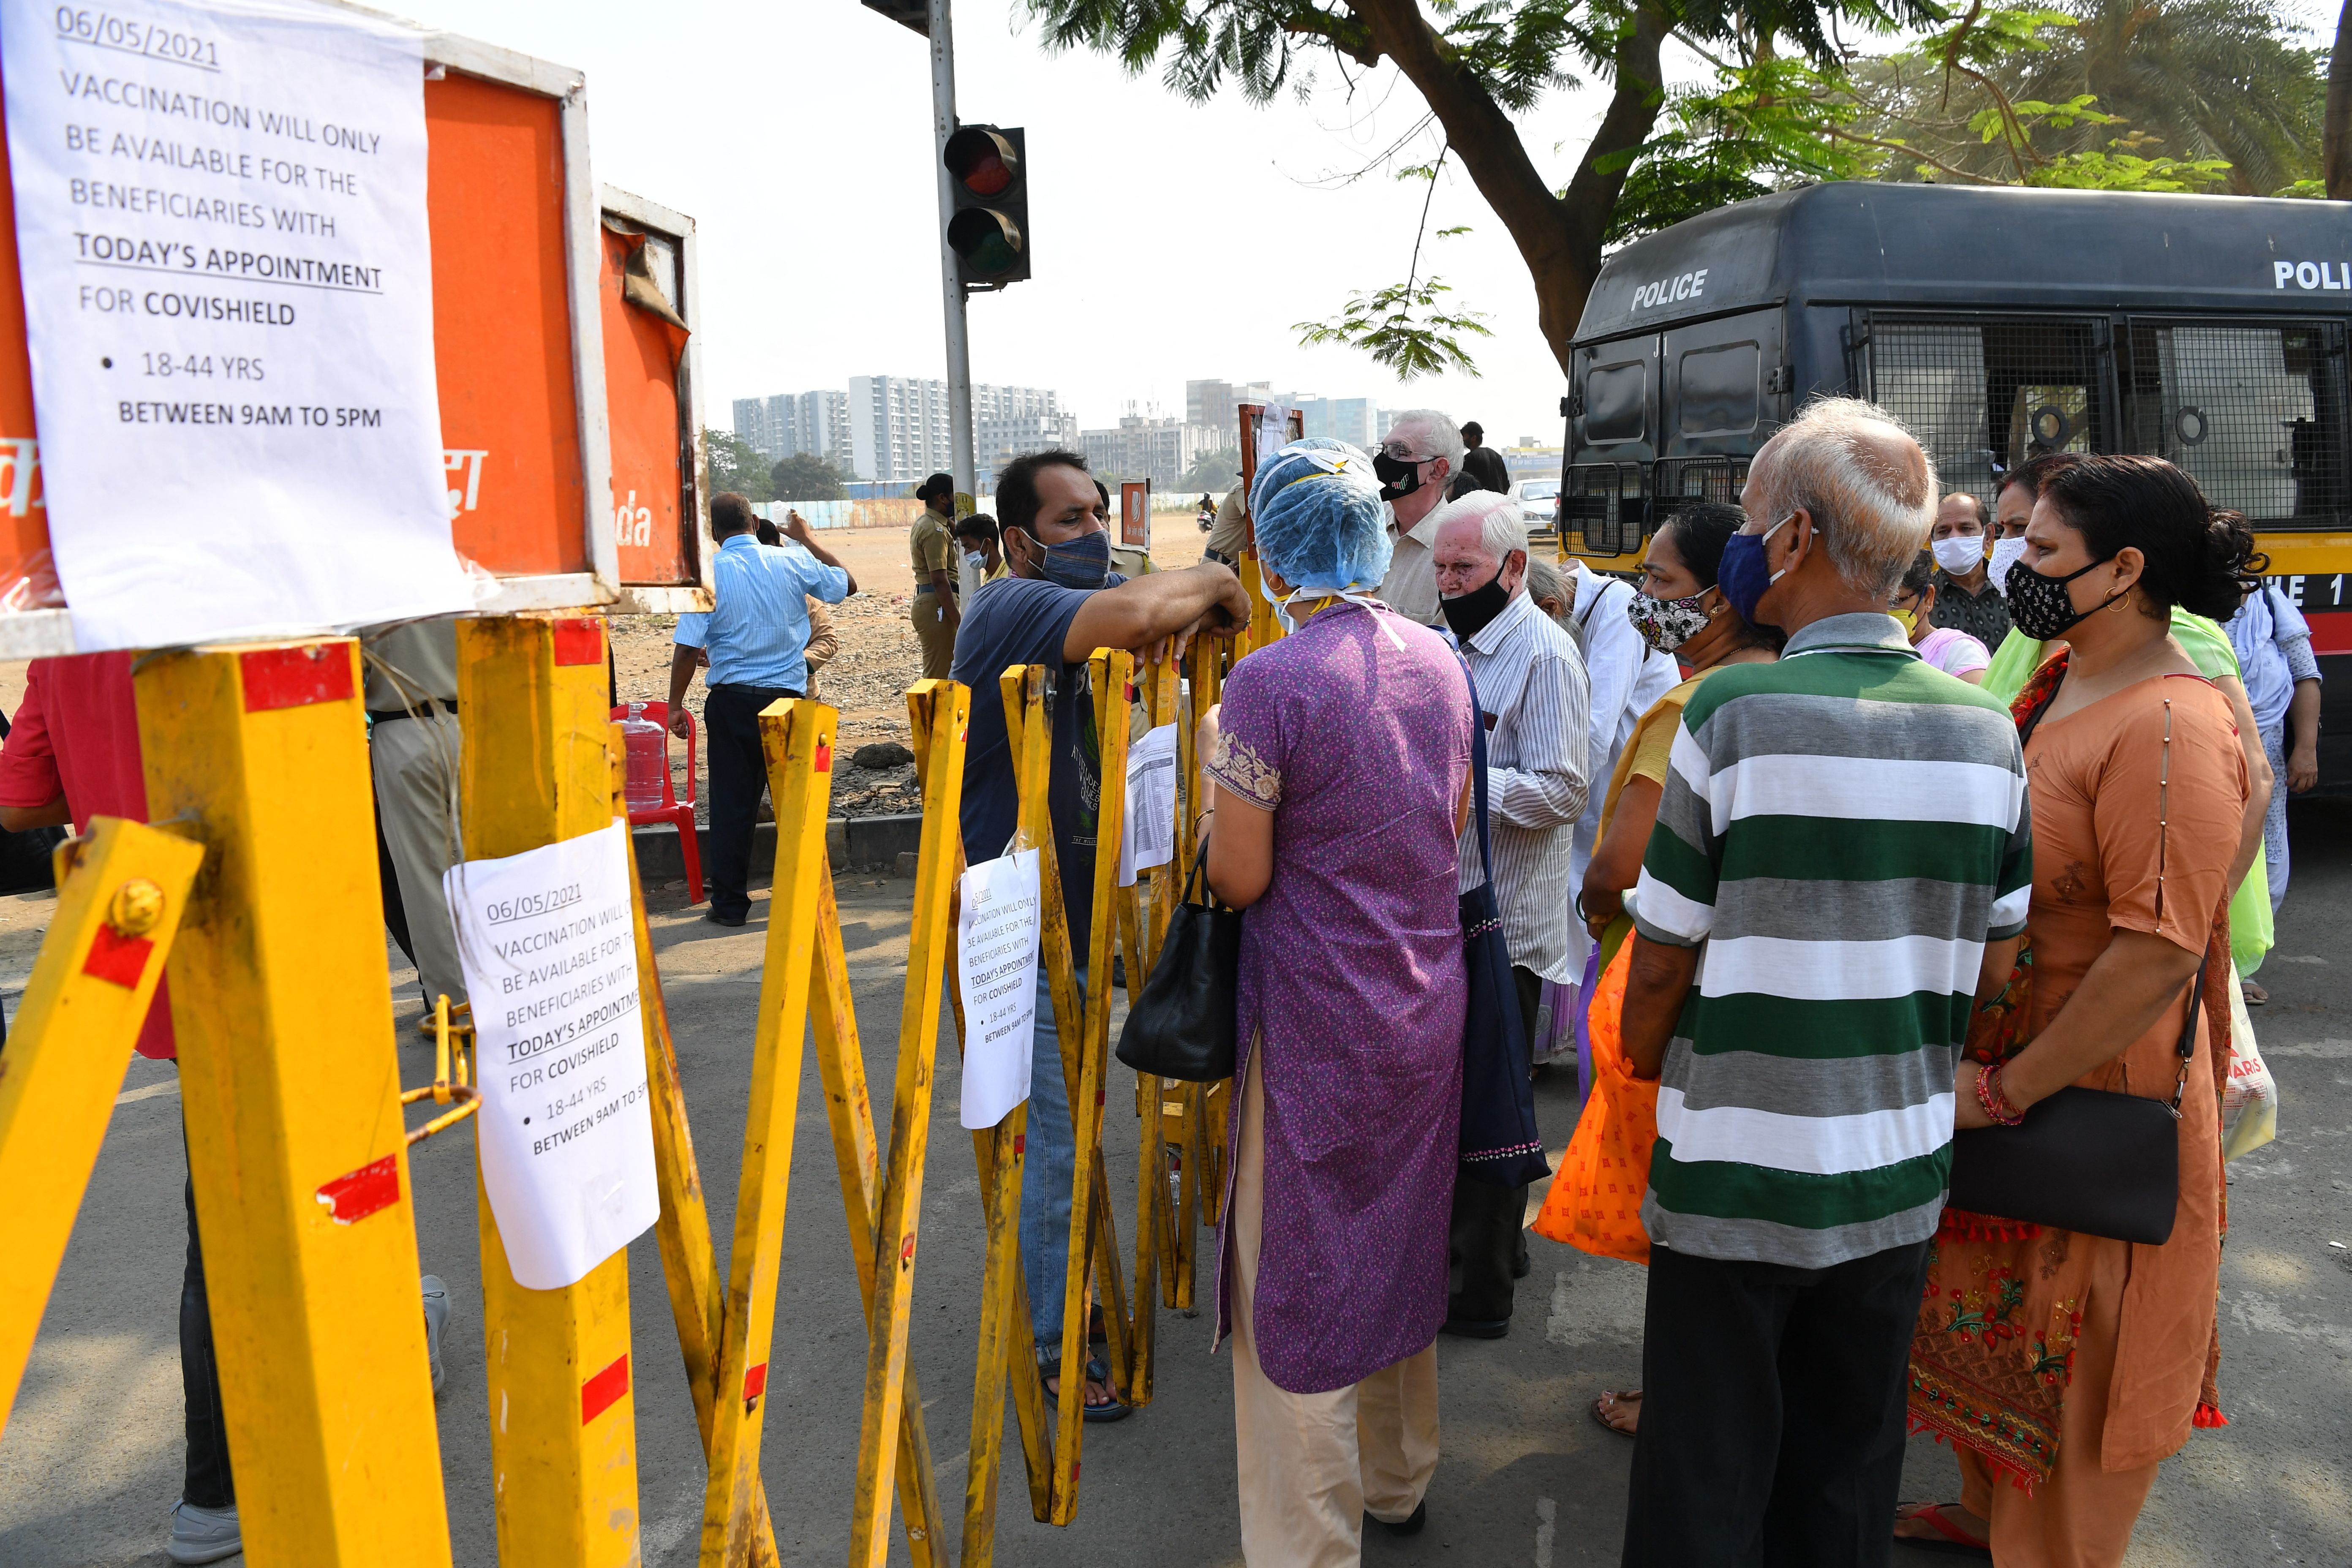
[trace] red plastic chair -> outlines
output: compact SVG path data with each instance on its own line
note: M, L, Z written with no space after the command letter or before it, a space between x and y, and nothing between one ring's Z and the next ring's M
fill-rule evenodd
M614 705L610 715L614 721L628 719L632 707L639 710L636 717L661 726L664 735L663 803L658 806L627 812L632 826L669 822L678 830L690 903L700 903L704 896L696 821L697 726L693 712L686 710L687 783L684 801L677 799L667 761L669 706L662 700Z

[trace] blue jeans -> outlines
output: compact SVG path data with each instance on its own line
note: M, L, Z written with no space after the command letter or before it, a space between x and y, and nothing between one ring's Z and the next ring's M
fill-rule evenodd
M1035 1342L1041 1348L1058 1352L1065 1323L1064 1309L1076 1162L1075 1136L1046 966L1039 964L1031 1086L1026 1125L1019 1241ZM1086 970L1080 966L1074 971L1081 1008L1086 999Z

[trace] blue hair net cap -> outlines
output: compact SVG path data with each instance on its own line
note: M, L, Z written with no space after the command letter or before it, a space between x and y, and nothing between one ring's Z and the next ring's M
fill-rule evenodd
M1309 437L1289 444L1259 466L1250 498L1256 548L1263 563L1295 587L1333 591L1376 586L1386 575L1392 552L1379 493L1381 486L1369 456L1352 445L1329 437Z

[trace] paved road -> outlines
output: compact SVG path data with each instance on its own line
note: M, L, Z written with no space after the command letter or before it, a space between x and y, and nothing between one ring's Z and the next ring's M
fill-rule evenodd
M2225 1262L2222 1387L2232 1426L2200 1434L2164 1469L2129 1558L2136 1566L2352 1563L2352 1255L2328 1244L2352 1241L2352 1007L2335 993L2352 972L2352 804L2296 806L2298 868L2276 954L2262 976L2277 1000L2255 1018L2287 1098L2280 1142L2233 1166L2233 1231ZM179 1102L168 1067L133 1066L0 1456L0 1566L156 1565L181 1456L175 1312L181 1247ZM1638 1382L1643 1275L1537 1239L1512 1337L1497 1343L1440 1342L1445 1447L1423 1537L1367 1543L1367 1563L1597 1564L1615 1562L1630 1448L1583 1414L1595 1392ZM1060 1531L1028 1520L1016 1451L1004 1482L999 1560L1022 1566L1117 1563L1202 1568L1239 1564L1228 1363L1208 1354L1209 1320L1162 1316L1157 1403L1130 1421L1087 1433L1079 1522ZM803 1084L763 1468L787 1563L843 1562L863 1362L863 1330L813 1060ZM714 1217L731 1213L762 925L727 934L676 909L657 913L657 938ZM912 1343L944 1494L961 1495L981 1256L975 1180L955 1115L957 1076L950 1046L940 1070ZM468 1568L494 1563L470 1137L437 1139L415 1164L421 1251L460 1304L447 1343L451 1379L438 1408L455 1560ZM693 1562L704 1473L651 1237L632 1248L644 1563L667 1568ZM843 879L844 923L877 1103L889 1096L910 882ZM1957 1474L1948 1452L1920 1439L1910 1453L1906 1497L1953 1496ZM21 975L38 905L0 900L0 965ZM1112 1116L1107 1139L1115 1189L1131 1215L1137 1133L1131 1117ZM1571 1108L1553 1088L1540 1104L1549 1142L1566 1142ZM430 1071L424 1051L404 1045L404 1078ZM1110 1106L1132 1104L1123 1069L1114 1073Z

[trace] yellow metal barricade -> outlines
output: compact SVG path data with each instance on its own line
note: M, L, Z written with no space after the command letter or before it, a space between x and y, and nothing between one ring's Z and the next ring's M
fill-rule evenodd
M714 1417L700 1552L703 1568L733 1568L751 1560L770 1353L819 910L829 885L824 838L836 711L809 700L778 700L761 714L760 726L777 828L777 849L725 1308L721 1323Z
M0 1293L0 1434L6 1421L131 1055L179 928L204 849L185 837L123 819L100 817L86 838L69 839L57 851L58 901L11 1027L0 1076L0 1246L12 1286Z
M573 1285L551 1291L527 1289L515 1281L478 1167L488 1389L500 1561L583 1568L625 1568L637 1561L639 1522L626 1251L618 1251ZM460 769L464 850L467 859L500 858L605 828L614 822L618 742L611 721L604 622L587 618L515 616L457 623L458 707L467 716Z
M246 1554L256 1568L440 1568L450 1562L384 952L371 784L355 642L331 639L179 650L146 656L134 676L149 812L205 846L205 864L167 963L190 1156Z

